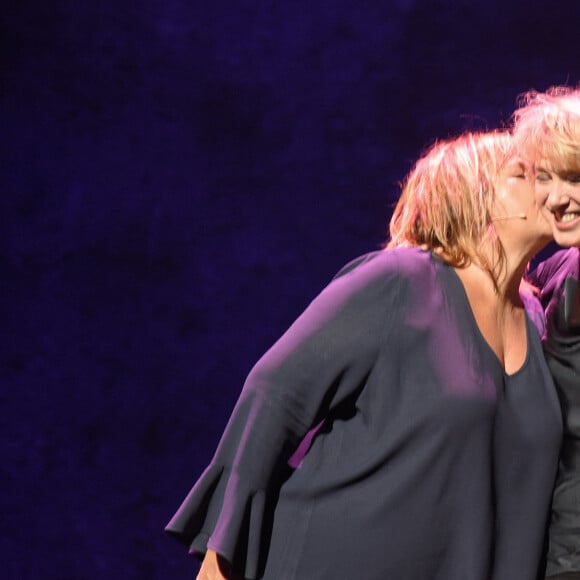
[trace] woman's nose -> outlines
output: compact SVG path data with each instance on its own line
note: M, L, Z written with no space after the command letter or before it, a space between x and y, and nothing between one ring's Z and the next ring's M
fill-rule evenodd
M550 184L550 189L546 198L545 205L548 210L553 211L569 205L570 199L565 184L555 181Z

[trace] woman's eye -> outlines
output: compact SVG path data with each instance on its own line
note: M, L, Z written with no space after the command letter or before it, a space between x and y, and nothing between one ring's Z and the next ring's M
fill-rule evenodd
M528 174L526 166L518 161L508 164L508 170L507 175L512 178L522 179L526 179Z
M541 172L537 173L536 173L535 177L536 181L542 183L549 182L551 179L550 175L546 173Z

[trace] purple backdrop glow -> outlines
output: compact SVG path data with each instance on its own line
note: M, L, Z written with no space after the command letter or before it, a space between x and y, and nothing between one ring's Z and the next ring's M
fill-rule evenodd
M162 533L162 528L210 457L245 376L253 363L344 262L382 243L398 183L422 149L434 140L466 129L493 127L508 119L519 92L580 81L578 65L580 6L576 0L549 3L404 0L365 2L354 0L191 2L184 0L52 1L21 0L4 5L0 14L1 121L0 278L2 441L0 544L3 580L167 579L194 578L196 566L181 547Z

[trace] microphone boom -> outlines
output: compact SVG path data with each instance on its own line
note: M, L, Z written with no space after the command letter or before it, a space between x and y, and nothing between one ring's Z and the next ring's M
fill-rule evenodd
M516 215L510 216L506 216L492 217L492 221L502 221L514 219L521 219L525 220L527 219L527 215L522 213Z

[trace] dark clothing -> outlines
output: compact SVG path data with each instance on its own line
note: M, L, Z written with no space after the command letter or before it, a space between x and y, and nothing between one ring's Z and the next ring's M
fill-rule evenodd
M547 560L547 576L574 571L580 573L580 298L579 289L580 253L578 248L560 251L538 266L532 281L541 288L541 298L546 310L546 329L544 337L544 347L548 364L552 373L561 403L564 420L564 436L556 485L554 492L551 522L549 530L549 546Z
M454 269L419 249L399 249L371 253L346 266L251 371L213 460L166 528L198 554L210 547L227 558L246 578L287 580L536 580L561 434L560 410L536 328L527 317L528 355L521 369L509 376L479 331L461 282ZM291 470L287 462L307 432L324 420L298 468Z

